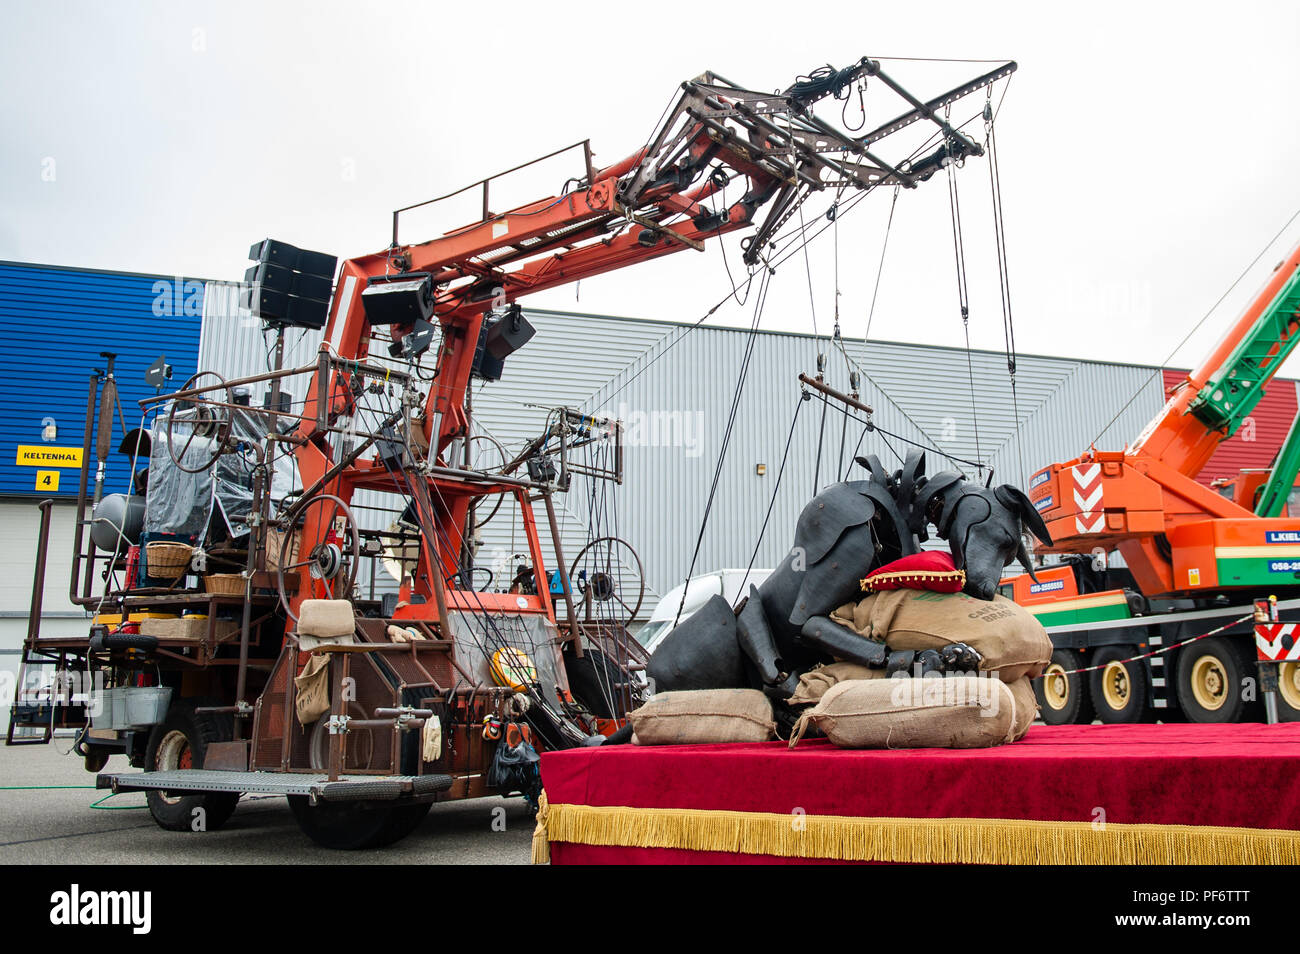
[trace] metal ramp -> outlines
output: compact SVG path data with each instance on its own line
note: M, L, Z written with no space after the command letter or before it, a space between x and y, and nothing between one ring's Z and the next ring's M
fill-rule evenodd
M206 769L183 769L163 771L98 774L96 780L96 788L111 789L114 793L155 790L175 792L230 792L309 797L312 803L394 799L429 796L448 790L455 783L452 776L441 774L414 776L385 776L343 775L332 782L326 774L286 773L254 771L230 771Z

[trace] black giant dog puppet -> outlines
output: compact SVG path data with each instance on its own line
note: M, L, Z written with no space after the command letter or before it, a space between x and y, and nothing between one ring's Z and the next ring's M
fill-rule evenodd
M1007 484L991 488L972 483L954 471L924 477L924 454L912 453L899 471L889 475L875 458L856 458L869 472L869 479L835 483L818 494L803 510L796 524L794 546L773 574L749 593L736 610L719 595L675 628L654 652L646 669L655 691L724 688L759 688L782 700L795 690L800 674L835 657L875 666L886 665L885 646L865 639L827 618L834 609L861 596L860 581L871 569L918 551L932 522L949 545L957 567L966 570L965 592L980 599L992 599L1004 568L1017 558L1033 573L1022 537L1023 527L1050 545L1046 526L1023 492ZM941 668L972 669L980 659L968 650L947 655Z

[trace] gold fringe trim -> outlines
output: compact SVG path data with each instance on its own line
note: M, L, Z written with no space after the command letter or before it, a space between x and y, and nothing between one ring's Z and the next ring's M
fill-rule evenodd
M544 789L539 795L536 819L537 823L532 838L531 848L533 864L550 864L550 840L548 836L549 808L548 802Z
M874 574L860 580L861 591L870 592L879 592L877 586L882 583L935 582L957 582L964 586L966 575L964 570L952 571L900 571Z
M850 861L877 861L909 863L1116 865L1151 864L1215 865L1300 864L1300 832L1289 830L1147 824L1106 824L1008 819L947 818L941 819L881 818L563 804L547 805L544 796L533 841L533 863L549 862L549 842L629 847L666 848Z

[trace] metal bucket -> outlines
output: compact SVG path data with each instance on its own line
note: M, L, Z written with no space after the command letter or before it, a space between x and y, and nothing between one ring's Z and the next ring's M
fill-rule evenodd
M116 690L124 694L124 714L125 726L149 726L163 722L166 717L172 693L171 687L126 687Z
M98 729L123 729L128 727L126 708L126 687L102 690L100 701L99 712L91 715L92 727Z

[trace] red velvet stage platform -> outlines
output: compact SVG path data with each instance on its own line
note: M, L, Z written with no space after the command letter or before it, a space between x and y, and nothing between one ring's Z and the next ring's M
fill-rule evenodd
M1022 742L990 749L840 750L821 739L804 741L792 751L782 741L761 744L577 749L543 754L541 768L546 797L534 843L534 859L563 863L758 863L808 861L1027 864L1211 864L1300 863L1300 724L1248 725L1034 726Z

